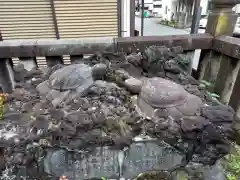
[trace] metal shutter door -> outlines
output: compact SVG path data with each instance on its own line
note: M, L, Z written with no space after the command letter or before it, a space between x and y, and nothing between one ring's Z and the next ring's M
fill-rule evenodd
M51 9L51 5L49 0L0 0L0 30L2 34L3 40L12 39L29 39L50 38L56 38Z
M57 22L59 30L60 39L66 38L73 39L71 38L94 37L102 37L106 36L117 37L118 33L117 6L117 0L54 0Z

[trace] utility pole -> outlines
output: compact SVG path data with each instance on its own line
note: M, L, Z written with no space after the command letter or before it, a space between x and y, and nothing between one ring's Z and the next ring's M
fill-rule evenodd
M194 5L193 20L192 18L191 32L189 33L193 34L197 34L198 33L199 25L200 22L202 9L200 5L201 0L195 0ZM200 56L201 50L195 50L195 52L191 53L188 54L188 59L189 57L190 61L188 69L188 74L192 75L193 61L199 61L199 57L197 56Z
M143 36L144 26L144 0L141 0L141 36Z
M201 9L200 4L201 0L195 0L194 6L194 10L192 22L191 29L191 34L193 34L198 33L199 23L200 22L202 7Z

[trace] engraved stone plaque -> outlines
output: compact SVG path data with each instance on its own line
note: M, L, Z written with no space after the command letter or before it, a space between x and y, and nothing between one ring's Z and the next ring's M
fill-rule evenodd
M168 170L176 166L177 165L181 164L183 157L175 150L163 144L159 144L152 142L147 142L143 143L136 143L132 144L129 150L126 154L126 155L123 167L124 168L123 172L123 176L126 178L130 178L131 179L138 175L139 174L148 171L153 171Z
M118 159L120 151L111 149L110 147L96 147L93 151L89 152L78 153L68 152L64 150L58 150L54 152L48 153L44 161L45 172L59 176L65 175L70 180L88 179L104 177L112 179L117 179L122 178L131 179L135 177L139 174L147 171L168 170L182 163L183 156L178 153L177 151L162 143L162 144L155 142L140 142L138 143L133 143L125 152L124 150L123 164L119 164ZM120 173L120 168L122 172Z
M75 179L87 179L101 177L118 177L119 172L118 171L118 159L117 161L118 155L118 151L109 149L109 147L97 147L91 154L87 154L83 155L83 158L74 162L74 166L73 167L75 171Z
M88 153L86 152L80 153L68 152L64 150L58 150L54 152L48 152L48 153L44 161L45 172L59 176L66 175L69 179L73 180L84 179L89 179L99 177L113 177L115 178L119 176L118 167L118 150L113 150L108 147L96 147L94 150Z

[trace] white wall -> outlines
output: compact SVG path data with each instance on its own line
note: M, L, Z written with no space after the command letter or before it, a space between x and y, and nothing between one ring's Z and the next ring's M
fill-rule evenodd
M240 13L240 4L237 4L233 9L236 13Z
M162 11L161 9L160 13L163 17L164 19L171 20L171 18L173 11L175 14L175 8L178 3L178 0L162 0ZM209 9L208 4L209 0L201 0L201 4L200 5L202 8L202 13L200 14L204 15L207 15L208 13L208 7ZM168 7L167 15L166 13L165 13L166 7ZM239 7L239 13L240 11L240 5Z
M155 1L151 0L144 0L144 7L148 7L150 9L148 10L153 10L153 2ZM139 3L141 4L141 0L140 1Z
M208 4L209 0L201 0L200 6L202 7L202 11L201 14L204 15L208 15L208 7L209 9Z
M162 14L162 9L164 8L160 7L154 7L155 5L159 6L162 5L162 0L157 0L159 1L154 1L153 4L153 12L156 14Z
M174 13L175 7L173 7L173 2L177 0L162 0L162 15L163 19L166 19L170 21L172 16L173 11Z
M144 3L147 4L152 4L153 2L153 0L144 0ZM140 4L141 4L141 0L140 0Z
M130 6L131 8L130 3L131 0L121 0L121 10L122 8L121 17L122 21L121 25L122 27L121 32L121 36L124 37L130 37Z

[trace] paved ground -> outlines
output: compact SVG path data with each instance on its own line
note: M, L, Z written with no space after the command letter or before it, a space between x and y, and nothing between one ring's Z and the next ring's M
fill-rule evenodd
M158 21L154 18L145 18L144 21L144 34L145 36L160 35L174 35L185 34L189 34L189 32L187 30L177 29L170 27L166 26L156 23ZM135 27L140 33L141 35L141 18L136 17L135 20Z
M190 29L178 29L162 25L157 23L157 19L153 18L145 18L144 21L144 36L162 35L173 35L188 34L190 33ZM139 31L141 35L141 18L137 17L135 19L135 29ZM199 30L200 33L204 33L204 30Z

